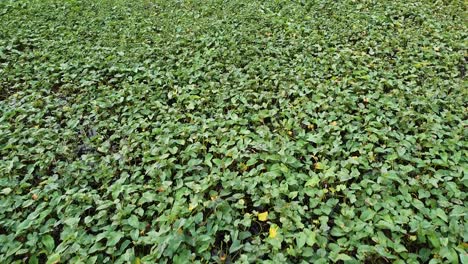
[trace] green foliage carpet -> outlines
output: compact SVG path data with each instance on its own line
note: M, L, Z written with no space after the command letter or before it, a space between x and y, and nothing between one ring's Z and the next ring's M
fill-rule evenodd
M0 263L414 263L468 263L467 179L467 93L466 81L467 43L466 5L464 1L365 0L273 0L263 1L241 0L137 0L133 1L1 0L0 5Z

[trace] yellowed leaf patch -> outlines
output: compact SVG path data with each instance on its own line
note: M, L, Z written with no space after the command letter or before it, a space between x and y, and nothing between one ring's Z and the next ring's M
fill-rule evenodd
M269 238L275 238L277 236L277 232L279 228L279 227L275 225L271 225L269 229Z
M258 220L261 221L267 221L268 217L268 211L261 213L258 214Z

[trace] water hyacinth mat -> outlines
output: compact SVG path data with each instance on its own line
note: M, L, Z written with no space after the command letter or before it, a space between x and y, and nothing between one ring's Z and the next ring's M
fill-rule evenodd
M466 5L465 1L281 0L250 1L192 0L112 0L6 0L0 1L0 263L397 263L468 263L467 179L467 42Z

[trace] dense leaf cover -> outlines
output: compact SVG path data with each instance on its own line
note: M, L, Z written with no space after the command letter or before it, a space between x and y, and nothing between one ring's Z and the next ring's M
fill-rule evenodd
M142 1L2 0L0 6L0 263L188 263L252 263L340 263L467 263L467 114L465 2L461 1L324 1L252 1L248 0Z

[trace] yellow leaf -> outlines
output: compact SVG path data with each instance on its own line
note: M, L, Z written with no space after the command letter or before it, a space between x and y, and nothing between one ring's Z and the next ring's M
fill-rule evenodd
M267 221L268 217L268 211L261 213L258 214L258 220L261 221Z
M323 167L322 163L318 162L316 164L315 162L315 166L314 164L315 169L319 170L323 169Z
M278 226L274 225L272 225L271 227L270 225L269 232L269 238L275 238L277 235Z
M189 211L191 211L197 207L196 203L194 206L194 204L190 204L189 207Z

